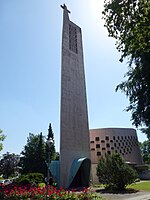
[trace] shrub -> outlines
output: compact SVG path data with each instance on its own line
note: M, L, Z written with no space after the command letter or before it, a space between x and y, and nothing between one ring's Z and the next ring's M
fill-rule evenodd
M44 175L40 173L28 173L30 174L22 175L14 181L16 182L14 183L21 184L36 184L44 182Z
M100 183L103 184L104 184L105 188L111 190L123 190L125 189L127 185L132 183L136 180L138 176L136 171L124 162L120 155L118 154L115 154L111 155L106 155L106 157L102 157L99 161L97 168L97 175Z

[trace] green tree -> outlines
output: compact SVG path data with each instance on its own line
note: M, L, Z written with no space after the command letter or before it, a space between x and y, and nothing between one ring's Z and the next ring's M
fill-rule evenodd
M22 157L21 161L22 165L22 173L25 174L30 173L37 172L41 173L46 174L46 165L45 161L46 159L46 155L45 151L46 145L44 139L44 138L41 133L37 135L35 135L31 133L29 133L29 137L27 139L27 144L25 146L23 151L22 152L23 157Z
M126 57L128 60L128 72L125 74L126 80L121 83L117 86L116 90L120 89L129 99L129 105L126 109L126 111L131 111L131 118L133 123L136 127L143 126L142 131L146 133L150 140L150 0L111 0L109 1L105 0L104 6L103 17L105 21L105 26L107 29L110 37L116 38L116 45L119 52L121 52L121 63Z
M8 153L4 154L3 153L2 159L0 161L0 174L3 174L3 177L7 179L8 178L11 176L15 176L15 173L19 172L18 171L19 164L20 158L20 156L13 153L6 152Z
M50 160L56 160L58 158L58 154L56 152L55 146L54 135L51 124L50 122L48 132L47 139L48 141L51 137L52 142L49 149L48 144L46 147L46 157L48 155L48 151L50 151Z
M142 143L140 143L140 147L143 159L144 163L146 164L150 164L150 141L148 140L147 140Z
M135 170L134 170L125 163L119 154L116 154L112 155L106 155L106 157L102 157L99 161L97 167L97 175L100 183L104 185L106 189L115 190L124 190L127 185L133 183L137 177L137 174Z
M6 137L4 134L1 133L3 132L0 128L0 152L3 148L3 143L2 145L1 141L4 141Z

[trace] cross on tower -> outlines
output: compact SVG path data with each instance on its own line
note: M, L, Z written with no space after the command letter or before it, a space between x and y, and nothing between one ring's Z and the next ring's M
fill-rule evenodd
M64 3L62 6L61 4L61 8L62 8L69 13L71 13L67 8L67 7Z

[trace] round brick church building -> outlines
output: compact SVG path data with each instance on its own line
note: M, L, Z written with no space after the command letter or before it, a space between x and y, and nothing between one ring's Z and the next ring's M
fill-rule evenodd
M96 175L96 169L98 161L101 157L106 155L107 154L119 153L125 161L126 162L133 164L139 165L143 165L143 162L138 142L137 134L135 129L127 128L103 128L99 129L91 129L90 132L90 141L91 159L92 167L91 165L91 170L92 182L96 183L97 181L98 183L98 179Z

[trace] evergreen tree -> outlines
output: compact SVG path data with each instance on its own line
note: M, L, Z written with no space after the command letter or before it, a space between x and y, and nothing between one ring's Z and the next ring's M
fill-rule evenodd
M50 160L55 160L56 158L56 152L55 148L54 135L52 129L51 123L50 122L49 126L47 138L47 140L50 140L51 138L52 142L50 145L50 148L47 144L46 147L46 158L48 156L48 152L50 152Z
M124 190L127 185L133 183L138 176L135 170L134 170L125 163L119 154L108 155L107 153L106 157L102 157L99 161L97 168L97 175L99 179L99 182L104 185L106 189L115 190Z

